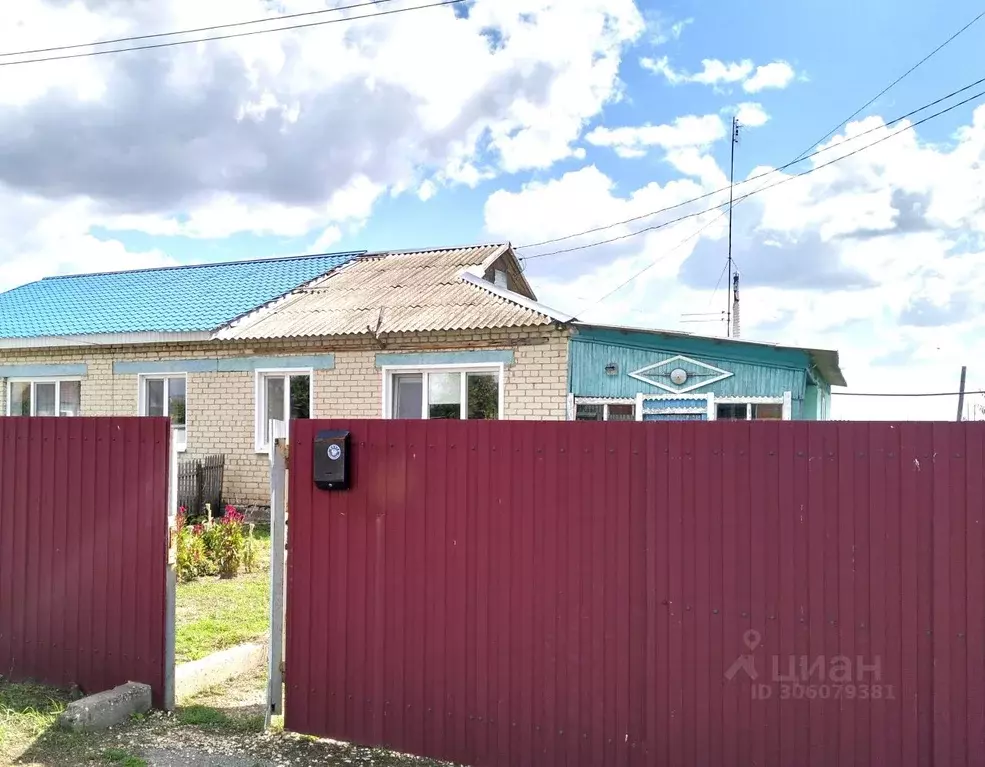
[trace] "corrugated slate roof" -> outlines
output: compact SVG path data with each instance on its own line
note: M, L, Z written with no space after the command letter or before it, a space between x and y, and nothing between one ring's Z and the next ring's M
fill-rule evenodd
M485 266L510 250L506 243L437 250L392 252L366 255L354 260L335 273L308 286L280 304L252 315L219 334L220 338L252 339L327 336L353 334L433 331L547 325L553 321L548 309L514 293L512 300L491 284L484 288L480 279L463 279L462 272L470 267Z
M27 338L115 333L212 331L355 258L359 253L339 253L308 256L184 266L122 272L50 277L0 294L0 338Z

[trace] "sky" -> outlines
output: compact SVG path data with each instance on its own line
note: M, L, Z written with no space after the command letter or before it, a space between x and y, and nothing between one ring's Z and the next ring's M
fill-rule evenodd
M905 121L886 124L985 76L980 65L985 19L975 24L829 138L825 136L982 10L969 0L934 5L913 0L655 3L650 0L476 0L358 20L357 15L426 5L437 0L388 0L379 6L308 16L281 25L339 18L344 23L111 55L25 64L30 59L92 49L0 56L0 290L55 274L334 251L417 248L510 240L540 301L584 320L725 335L727 222L731 119L743 124L735 151L735 197L750 194L733 209L732 251L740 276L741 338L838 350L850 392L954 392L964 364L970 389L985 389L985 95L906 131L911 123L985 90L985 83ZM0 54L316 11L340 5L342 0L19 0L0 27ZM873 398L837 396L834 418L954 419L957 398ZM817 155L779 171L823 139Z

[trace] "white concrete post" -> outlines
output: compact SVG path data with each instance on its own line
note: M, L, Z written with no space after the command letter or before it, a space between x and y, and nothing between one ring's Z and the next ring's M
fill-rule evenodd
M286 503L287 476L288 424L283 421L270 421L271 448L269 453L270 463L270 488L271 492L270 513L271 536L270 587L270 624L267 703L265 715L265 726L269 728L272 715L281 715L283 711L283 672L282 668L284 631L285 583Z
M164 674L163 704L165 711L173 711L175 704L175 643L176 621L176 587L177 579L176 570L177 548L178 480L178 454L177 443L172 432L169 442L170 447L168 480L169 484L166 514L167 539L165 611Z
M783 420L792 420L792 393L788 391L783 393L782 416Z
M640 391L636 396L636 421L644 421L644 394Z

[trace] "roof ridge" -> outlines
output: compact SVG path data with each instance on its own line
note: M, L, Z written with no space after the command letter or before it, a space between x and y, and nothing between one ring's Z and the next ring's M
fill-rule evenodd
M366 250L356 250L291 256L271 257L255 259L243 259L235 261L222 261L194 264L177 264L169 266L153 267L137 269L97 272L88 272L45 277L35 282L44 282L101 276L129 274L139 274L153 272L186 270L270 263L280 263L322 258L329 258L345 256L360 256L366 254Z
M572 315L568 315L545 305L538 301L511 290L499 286L489 282L466 268L459 273L459 280L475 289L492 295L505 303L511 303L515 305L542 315L558 322L566 323L576 320Z
M460 245L406 249L371 251L364 251L363 255L368 258L376 258L397 255L406 255L461 250L471 250L494 247L498 248L510 245L509 241L504 241L493 241Z

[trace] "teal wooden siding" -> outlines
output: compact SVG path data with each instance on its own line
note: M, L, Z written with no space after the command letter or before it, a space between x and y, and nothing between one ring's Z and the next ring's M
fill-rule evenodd
M802 414L803 420L820 420L820 403L818 387L812 383L808 383L806 388Z
M809 356L797 350L776 350L766 347L744 347L703 338L683 339L649 334L586 328L571 338L569 354L569 388L578 397L635 397L637 393L666 395L674 393L629 376L637 370L682 355L734 374L723 380L685 392L691 395L714 393L716 397L782 397L788 390L792 396L792 419L804 419ZM606 367L613 364L618 368L615 375L606 374ZM819 405L816 400L807 410L819 414ZM695 366L682 363L681 368L691 371Z

